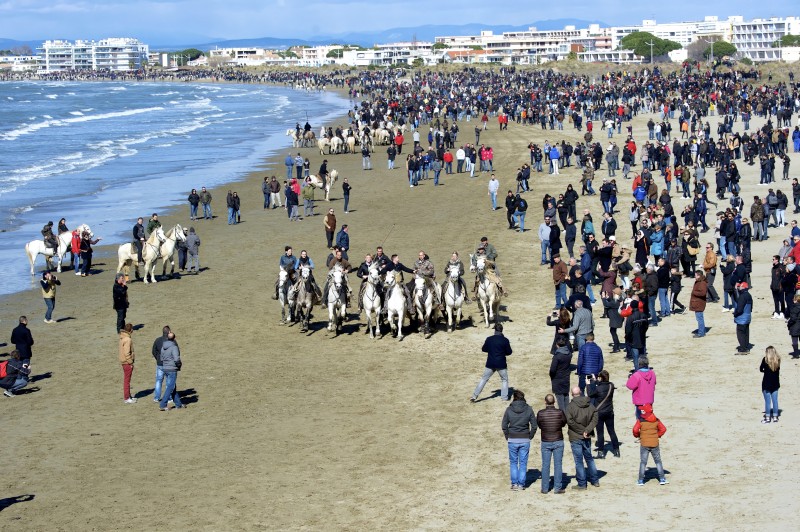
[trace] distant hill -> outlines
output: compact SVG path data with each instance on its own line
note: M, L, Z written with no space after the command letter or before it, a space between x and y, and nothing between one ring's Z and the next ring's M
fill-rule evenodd
M9 50L20 47L25 46L29 46L34 54L37 47L41 46L44 40L26 41L22 41L10 39L6 39L0 38L0 50Z

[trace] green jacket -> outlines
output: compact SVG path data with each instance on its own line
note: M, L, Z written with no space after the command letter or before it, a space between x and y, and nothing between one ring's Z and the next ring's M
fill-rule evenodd
M313 186L307 185L303 188L302 193L302 198L305 200L314 200L315 190Z
M598 421L598 415L595 407L591 405L588 397L582 396L573 398L566 408L566 416L567 420L569 441L578 441L584 439L583 434L585 431L591 437Z
M152 233L156 228L161 227L161 225L160 221L151 219L148 223L146 229L148 235L152 234Z

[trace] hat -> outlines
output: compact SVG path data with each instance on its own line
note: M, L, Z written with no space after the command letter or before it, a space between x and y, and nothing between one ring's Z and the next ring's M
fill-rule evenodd
M736 285L740 289L749 289L749 284L746 282L742 282Z
M613 235L608 237L608 240L614 242L616 241L616 237Z
M652 414L653 413L653 409L651 404L644 404L646 405L641 405L639 408L640 413L643 418Z

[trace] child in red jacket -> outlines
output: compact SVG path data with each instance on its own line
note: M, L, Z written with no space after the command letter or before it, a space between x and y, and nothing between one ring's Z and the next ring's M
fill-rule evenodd
M637 420L633 428L633 436L640 439L640 463L638 480L637 485L643 487L645 471L649 455L652 455L658 471L659 481L660 485L668 484L664 472L660 454L659 439L665 434L667 429L660 420L656 417L650 404L645 404L640 407L640 415L641 421Z

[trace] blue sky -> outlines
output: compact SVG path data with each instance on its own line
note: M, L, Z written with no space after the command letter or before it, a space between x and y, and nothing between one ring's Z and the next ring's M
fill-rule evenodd
M659 23L701 18L707 14L725 18L729 15L743 15L746 19L790 16L793 2L771 0L733 5L727 0L707 0L701 3L691 0L674 0L667 4L630 3L610 0L540 3L515 0L495 0L491 2L471 0L371 0L265 0L257 2L250 0L129 0L0 0L0 38L23 40L54 38L98 38L114 36L131 36L153 44L199 43L211 40L266 37L291 37L313 39L318 36L430 24L457 24L476 23L521 25L541 20L567 18L604 21L610 25L639 24L641 20L655 18ZM660 13L653 7L664 5Z

